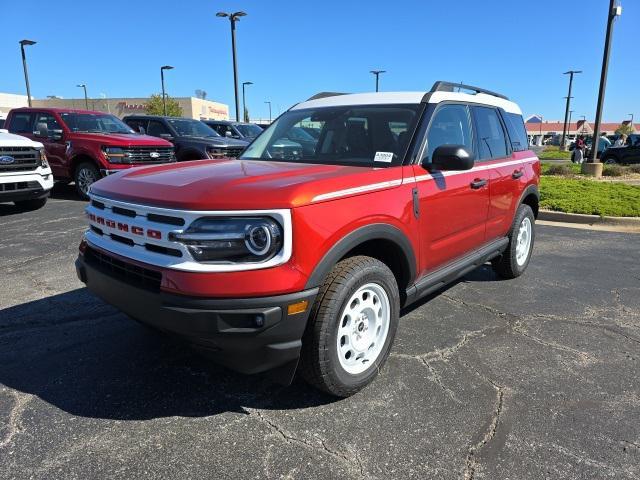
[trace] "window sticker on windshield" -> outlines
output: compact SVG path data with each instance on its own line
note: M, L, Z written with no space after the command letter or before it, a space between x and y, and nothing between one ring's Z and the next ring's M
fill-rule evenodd
M391 163L394 155L393 152L376 152L374 159L374 162L376 162Z

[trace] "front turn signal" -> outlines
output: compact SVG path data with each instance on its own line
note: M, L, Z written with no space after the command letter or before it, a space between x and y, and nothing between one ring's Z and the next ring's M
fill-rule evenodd
M288 315L293 315L305 312L308 306L308 300L304 300L288 305L287 310Z

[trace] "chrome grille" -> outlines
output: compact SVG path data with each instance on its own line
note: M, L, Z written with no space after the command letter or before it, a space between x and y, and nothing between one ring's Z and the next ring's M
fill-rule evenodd
M13 163L5 165L0 164L0 172L7 171L19 171L32 170L37 168L40 158L40 154L37 149L30 147L0 147L0 157L5 156L9 156L15 159Z
M213 147L208 150L209 157L214 159L219 158L236 158L240 156L244 150L244 147Z
M133 163L165 163L174 161L173 147L163 147L146 146L142 147L133 147L123 148L123 150L128 159ZM157 152L158 156L154 158L150 155Z

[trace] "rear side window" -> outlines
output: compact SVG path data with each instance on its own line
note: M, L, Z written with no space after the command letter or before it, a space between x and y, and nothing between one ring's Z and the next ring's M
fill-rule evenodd
M126 119L125 122L128 126L132 128L135 132L140 133L142 132L141 128L146 130L146 125L147 121L146 120L134 119Z
M513 151L523 151L528 149L528 139L523 120L521 115L512 113L503 112L503 117L505 121L510 139Z
M32 129L33 119L33 113L19 112L12 115L10 123L8 130L13 133L33 133L33 127Z
M507 147L505 134L497 112L494 108L484 107L473 107L474 114L476 123L479 152L479 160L485 160L504 157L507 157Z

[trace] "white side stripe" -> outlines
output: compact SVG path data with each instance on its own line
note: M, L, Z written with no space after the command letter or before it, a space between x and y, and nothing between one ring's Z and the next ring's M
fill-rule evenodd
M434 178L432 174L428 173L427 174L382 182L321 194L313 197L312 202L316 202L326 200L383 189L404 184L429 180ZM470 170L462 171L452 171L440 172L436 175L444 177L488 170L494 168L527 163L538 160L536 156L523 159L491 164L481 165L475 167Z

